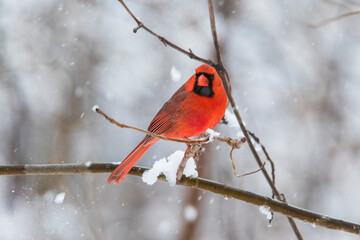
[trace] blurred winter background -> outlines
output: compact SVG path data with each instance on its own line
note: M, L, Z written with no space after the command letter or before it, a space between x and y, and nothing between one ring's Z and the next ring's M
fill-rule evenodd
M0 6L0 165L40 163L103 162L121 161L142 140L143 134L129 130L119 129L90 110L97 103L106 112L121 122L144 128L171 94L187 80L199 63L167 47L144 31L131 32L136 25L117 0L36 0L15 1L1 0ZM231 76L234 96L248 128L259 136L276 164L277 186L291 204L349 221L360 223L360 103L360 16L351 16L314 29L308 25L360 8L360 2L353 0L304 1L244 0L215 1L217 24L224 62ZM128 176L121 186L105 184L108 174L95 174L80 176L0 176L0 239L296 239L285 217L276 214L272 226L268 226L267 218L253 205L182 187L171 187L162 181L148 187L139 177ZM157 33L205 58L213 58L214 54L208 18L207 1L127 0L128 5L143 22ZM200 176L271 197L270 189L261 173L237 179L233 178L228 149L224 144L214 143L206 147L199 167ZM357 239L355 235L314 226L300 221L296 221L305 239ZM149 167L157 160L185 147L181 144L158 141L138 164ZM257 166L247 146L234 154L238 172L245 173L254 170ZM222 125L216 129L224 135L236 137L239 130Z

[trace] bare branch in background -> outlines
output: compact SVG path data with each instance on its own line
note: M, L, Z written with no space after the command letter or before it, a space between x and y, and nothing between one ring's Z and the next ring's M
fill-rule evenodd
M266 206L272 211L313 224L325 227L329 229L340 230L356 234L360 234L360 225L353 223L333 218L293 206L287 204L270 198L222 184L209 180L201 178L188 178L183 176L181 180L177 181L177 185L181 185L216 194L250 203L259 206ZM82 174L105 173L111 172L119 165L112 163L70 163L68 164L32 164L9 166L0 166L0 175L65 175ZM128 174L141 177L144 172L149 169L145 168L134 166ZM160 176L158 180L166 181L165 176Z
M354 11L350 12L337 16L323 20L318 23L314 24L310 23L309 26L309 27L314 28L318 28L326 25L338 20L340 20L346 17L347 17L360 14L360 11Z

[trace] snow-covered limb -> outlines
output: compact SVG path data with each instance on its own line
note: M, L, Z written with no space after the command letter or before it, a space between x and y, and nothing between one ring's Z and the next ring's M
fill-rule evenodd
M184 151L180 150L177 150L167 158L163 158L155 162L152 168L145 172L142 176L142 180L149 185L153 185L157 180L159 175L163 174L168 182L170 186L176 186L177 175L176 175L179 165L184 156ZM191 158L187 163L183 172L186 177L191 177L195 178L198 176L198 172L196 170L195 160Z
M176 182L176 184L218 194L228 198L231 198L243 201L259 206L268 206L271 211L275 212L310 223L325 227L329 229L340 230L359 235L360 233L360 225L358 224L345 221L333 218L303 209L263 196L243 190L205 179L199 178L190 178L186 177ZM35 164L4 166L0 166L0 175L59 175L80 174L103 173L108 173L113 171L118 165L111 163L92 163L88 168L85 163L73 163L71 164ZM140 177L149 169L135 166L131 170L128 174ZM167 180L162 174L158 179L165 181Z

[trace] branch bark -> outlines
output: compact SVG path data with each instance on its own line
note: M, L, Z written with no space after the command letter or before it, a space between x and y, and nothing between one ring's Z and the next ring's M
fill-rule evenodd
M313 224L325 227L329 229L340 230L355 234L360 234L360 225L355 223L345 221L333 218L290 205L270 198L222 184L209 180L201 178L188 178L183 176L181 180L177 181L177 185L180 185L217 194L229 198L240 200L258 206L265 206L269 207L271 211L275 212ZM105 173L111 172L119 165L114 163L71 163L69 164L31 164L7 166L0 166L0 175L67 175L82 174ZM140 177L148 169L146 168L134 166L128 174ZM166 181L165 176L160 176L158 180Z

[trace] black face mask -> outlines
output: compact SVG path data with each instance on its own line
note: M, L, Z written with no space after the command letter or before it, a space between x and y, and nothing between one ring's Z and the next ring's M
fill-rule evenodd
M214 74L210 74L202 72L200 72L196 74L196 75L193 91L194 92L197 94L201 96L208 97L212 97L214 94L213 90L213 86ZM209 83L209 85L207 86L198 86L198 78L202 75L204 75L207 79Z

